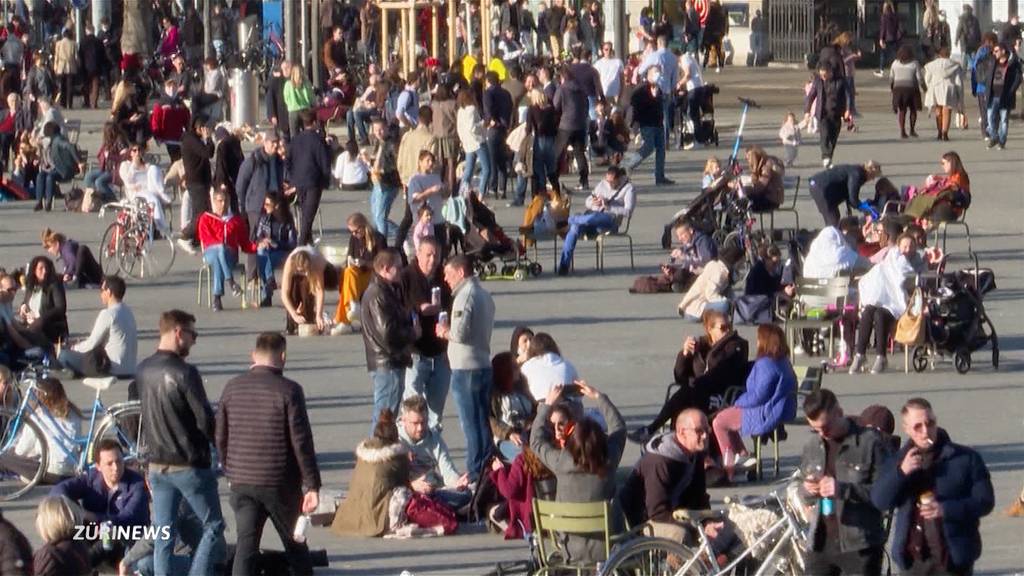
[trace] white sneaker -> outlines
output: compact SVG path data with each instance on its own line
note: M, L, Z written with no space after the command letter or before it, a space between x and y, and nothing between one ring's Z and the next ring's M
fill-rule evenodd
M831 159L827 158L823 158L822 161L822 166L825 168L829 168L831 164Z
M355 333L353 328L350 324L340 323L331 328L330 333L331 336L335 336L348 334Z
M691 141L684 146L684 150L692 150L701 149L705 146L703 144L695 142L696 141Z
M875 70L874 73L875 76L881 78L885 76L884 72L880 70Z
M887 366L887 358L883 356L877 356L869 372L873 375L877 375L882 373L886 370Z
M199 252L193 246L190 241L184 238L179 238L176 242L177 246L181 249L187 253L191 255L195 255Z
M805 351L801 344L797 344L794 346L793 353L795 355L804 355Z
M350 302L347 313L347 318L350 323L360 321L361 317L361 306L359 302Z
M850 375L856 375L860 373L863 369L866 362L864 355L857 353L853 358L850 365L849 372Z

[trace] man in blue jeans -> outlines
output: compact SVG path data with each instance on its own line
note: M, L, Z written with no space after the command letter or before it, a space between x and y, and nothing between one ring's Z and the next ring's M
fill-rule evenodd
M387 409L396 415L401 401L406 371L412 364L411 352L413 344L420 336L420 328L417 314L411 312L404 304L401 294L402 258L397 250L391 248L380 251L373 259L374 276L361 299L361 322L367 365L373 385L373 411L370 427L372 431L382 410Z
M451 389L467 444L466 468L470 482L476 482L493 450L493 444L489 421L492 374L490 355L490 341L494 323L495 306L492 298L473 274L472 262L465 254L459 254L449 259L444 269L444 279L452 291L454 299L449 323L439 322L436 328L437 336L448 341L447 354L452 371Z
M569 217L569 230L565 238L558 272L560 276L568 275L572 263L573 255L579 235L584 232L599 233L607 231L617 231L622 222L630 216L635 206L635 190L624 169L614 165L608 167L604 178L586 200L586 212Z
M154 544L154 572L159 576L171 574L171 559L179 521L180 506L183 500L200 521L202 533L193 554L189 576L200 576L219 572L218 565L223 563L225 550L224 533L225 525L219 500L217 476L212 467L210 447L215 434L215 420L198 369L184 361L196 340L195 317L179 309L162 313L159 324L160 337L157 352L138 365L136 378L141 406L141 418L147 424L143 428L145 456L149 464L149 481L152 500L152 519L154 527L169 527L169 538L156 540Z
M429 410L429 425L431 429L437 428L441 421L450 385L451 373L447 356L447 342L437 337L435 328L441 313L451 311L452 292L444 282L441 266L441 251L437 240L433 237L422 238L416 252L415 259L402 273L403 294L406 306L420 317L421 335L412 346L412 367L406 371L405 378L404 399L414 396L423 397Z
M643 141L643 146L625 163L628 170L633 170L654 152L655 156L655 185L672 185L676 183L665 176L665 131L663 127L664 105L667 95L661 86L662 74L659 66L651 66L646 73L647 85L638 86L631 98L631 105L634 111L634 122L638 123Z
M401 188L401 182L397 165L397 149L394 143L388 139L388 133L386 121L382 118L376 118L373 123L372 128L375 146L371 154L372 163L370 167L373 186L370 198L371 212L371 218L374 228L387 238L390 229L398 229L395 225L387 220L393 203Z
M1019 57L1011 53L1006 44L1000 43L992 48L995 61L992 66L991 74L988 84L988 122L989 138L988 149L998 146L1000 150L1004 149L1008 133L1008 123L1010 111L1015 108L1016 92L1021 82L1021 66Z

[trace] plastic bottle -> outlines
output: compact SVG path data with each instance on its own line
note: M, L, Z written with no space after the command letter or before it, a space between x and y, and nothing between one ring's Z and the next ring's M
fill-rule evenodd
M306 540L306 533L310 524L310 517L307 513L298 518L293 533L293 539L296 543L303 544Z

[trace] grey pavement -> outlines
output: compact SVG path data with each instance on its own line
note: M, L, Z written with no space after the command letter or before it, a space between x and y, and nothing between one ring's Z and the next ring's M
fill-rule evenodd
M975 114L970 113L971 130L951 132L952 142L938 143L926 113L920 114L919 140L899 141L886 84L863 71L859 72L860 131L842 133L835 161L841 163L877 159L896 184L920 184L927 174L939 171L939 154L951 149L960 152L971 178L974 201L968 219L982 266L994 268L999 286L985 301L999 334L1003 357L999 371L992 370L987 349L975 353L972 372L961 377L948 362L925 374L902 374L898 354L884 376L826 375L825 386L835 389L848 412L857 413L870 403L883 403L896 413L906 398L921 395L933 401L939 420L956 441L978 448L990 467L996 492L996 510L982 522L984 549L976 574L1024 573L1024 520L1008 519L1001 513L1024 485L1023 398L1020 373L1024 367L1024 267L1021 260L1023 215L1021 179L1024 175L1024 124L1013 122L1007 151L987 151L977 135ZM575 277L554 278L550 243L542 250L543 277L522 282L489 281L484 284L496 296L497 318L491 353L506 348L513 327L521 324L551 333L585 379L610 395L633 427L653 416L663 400L675 356L685 337L699 331L676 316L677 295L631 296L626 292L636 274L653 272L666 255L658 246L663 224L698 191L700 170L709 153L727 158L739 115L735 96L758 98L765 106L750 113L745 139L781 153L775 136L786 111L802 109L805 70L731 68L711 79L720 84L717 118L722 143L719 149L668 153L668 176L680 183L670 188L653 187L653 158L637 170L638 208L630 229L636 241L637 269L631 272L623 243L609 249L606 274L593 271L593 245L580 243ZM287 374L305 386L325 489L344 490L354 464L354 447L367 433L372 394L359 335L290 340ZM203 373L211 399L217 399L226 381L248 367L248 353L258 331L283 329L284 310L240 310L238 301L228 297L222 314L198 308L195 301L198 258L179 253L171 273L163 279L130 283L126 300L135 310L141 329L140 355L154 349L158 312L175 306L197 313L200 338L190 358ZM479 526L469 526L453 537L412 541L340 539L325 529L310 530L311 546L327 548L331 565L323 574L397 575L406 568L415 574L455 575L483 573L497 561L526 558L526 545L488 534ZM0 205L0 263L12 269L42 251L38 233L46 225L95 247L106 223L93 215L32 213L30 203ZM365 193L331 191L324 195L325 243L343 244L344 218L353 211L369 211ZM96 292L75 290L69 294L69 318L73 334L86 334L99 307ZM45 491L38 489L18 501L2 504L5 515L39 544L33 528L35 506ZM781 449L783 472L794 470L808 433L806 427L794 427ZM74 110L66 116L83 119L82 143L94 155L104 114ZM443 421L447 439L461 465L465 445L451 401ZM795 173L808 177L819 168L816 137L809 136L802 148ZM803 227L820 227L822 221L804 192L798 204ZM499 205L498 219L513 236L522 214ZM949 249L961 263L967 246L960 231L953 231ZM234 525L224 481L220 487L230 539L234 539ZM766 492L763 485L711 492L717 502L730 493ZM89 404L88 390L74 382L68 388L79 405ZM638 446L629 445L622 463L629 466L638 456ZM280 547L272 529L267 528L265 547ZM110 400L125 399L126 389L110 390Z

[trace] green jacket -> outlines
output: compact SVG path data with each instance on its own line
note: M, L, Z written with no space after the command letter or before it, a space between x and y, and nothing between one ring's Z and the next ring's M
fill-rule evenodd
M303 83L302 87L296 88L292 82L288 81L284 86L283 95L286 107L289 113L304 110L312 107L314 96L312 88L308 83Z

